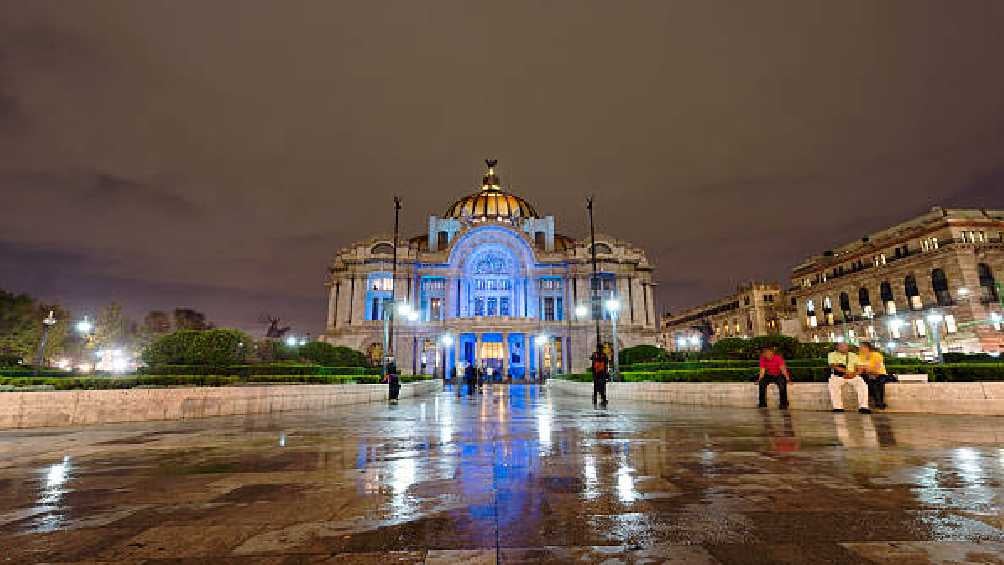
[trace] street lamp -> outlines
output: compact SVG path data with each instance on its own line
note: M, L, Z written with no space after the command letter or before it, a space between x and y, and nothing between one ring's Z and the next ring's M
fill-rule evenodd
M613 372L611 380L616 380L619 376L619 351L617 335L617 322L621 305L620 301L615 298L610 298L603 304L608 313L609 313L612 325L613 368Z
M83 337L89 337L94 327L93 323L85 316L82 320L78 321L75 326L76 331Z
M941 340L939 324L944 320L944 316L938 312L933 312L926 317L930 327L935 349L936 359L939 364L944 362L941 344Z
M544 349L550 338L547 334L540 334L535 337L535 343L537 347L538 382L543 383L544 372L543 367L543 363Z
M994 312L990 314L990 319L996 331L1000 331L1003 321L1001 313Z
M56 324L57 321L54 316L54 310L50 310L47 317L42 320L43 326L35 361L34 371L36 375L39 373L41 366L44 362L44 352L48 338L48 334L52 326Z
M580 304L575 307L575 313L576 317L580 319L584 319L589 315L589 309L586 305Z
M447 378L448 372L447 364L448 356L447 350L453 345L454 341L453 337L449 334L444 334L440 337L439 341L441 345L442 355L442 365L443 377L444 383Z

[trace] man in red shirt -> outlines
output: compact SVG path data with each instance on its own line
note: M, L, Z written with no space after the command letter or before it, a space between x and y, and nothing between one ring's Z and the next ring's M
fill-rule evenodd
M780 409L784 410L788 408L787 385L791 380L790 373L782 356L777 354L773 347L768 347L763 350L759 363L760 369L757 381L759 386L759 397L758 407L766 409L766 388L771 383L776 384L779 390L779 399Z

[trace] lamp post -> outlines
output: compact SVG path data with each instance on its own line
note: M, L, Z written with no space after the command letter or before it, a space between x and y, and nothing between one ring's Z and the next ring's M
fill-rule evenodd
M94 341L94 332L95 326L86 316L75 324L75 329L80 336L85 340L84 348L85 350L85 356L89 361L94 357L93 350L95 346Z
M546 346L549 336L545 334L536 335L535 342L537 349L538 383L543 384L544 378L543 357L545 345Z
M34 365L34 373L38 375L42 365L44 362L44 355L50 329L57 321L54 316L54 310L50 310L48 316L42 319L43 326Z
M587 206L590 230L590 243L592 270L591 291L590 296L594 314L595 324L596 353L602 355L603 352L601 339L600 320L600 316L595 316L595 311L600 299L599 295L600 289L598 274L596 245L595 238L595 231L593 213L593 196L587 197Z
M939 325L944 319L943 315L934 311L926 317L929 324L932 337L934 343L936 359L938 363L943 363L944 361L941 343L940 329Z
M447 365L448 355L447 351L454 343L453 337L449 334L443 334L440 338L439 342L440 342L442 353L442 367L444 384L449 373Z
M619 376L619 348L617 334L617 323L621 306L620 300L612 297L605 302L604 307L609 314L611 318L613 359L612 361L613 371L611 380L616 381Z
M399 196L394 196L394 219L393 242L392 265L391 304L395 304L396 300L396 283L397 261L399 222L399 215L401 208L401 200ZM388 319L386 323L385 337L384 356L382 367L382 376L386 377L389 360L394 357L394 313L392 308L390 312L384 312Z

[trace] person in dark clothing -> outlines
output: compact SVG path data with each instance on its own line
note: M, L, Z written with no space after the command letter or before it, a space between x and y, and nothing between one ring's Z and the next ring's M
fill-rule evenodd
M465 379L467 386L467 391L468 395L473 395L475 388L475 383L477 378L476 373L477 369L475 367L473 363L468 363L465 369Z
M768 385L772 383L776 384L779 390L779 408L785 411L788 407L787 385L791 380L790 373L782 357L772 348L768 347L764 349L760 359L760 369L757 381L759 386L758 403L758 408L766 408L766 390Z
M597 403L597 394L601 399L601 406L607 406L606 385L609 375L608 363L607 356L601 351L596 351L591 355L593 382L593 391L592 400L594 407Z
M389 387L388 392L388 396L389 402L396 404L399 400L399 395L401 387L400 380L395 362L392 360L387 363L387 372L386 376Z

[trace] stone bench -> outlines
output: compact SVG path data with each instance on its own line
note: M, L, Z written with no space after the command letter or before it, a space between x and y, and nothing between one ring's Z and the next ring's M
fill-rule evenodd
M901 383L929 383L929 378L928 374L924 373L925 374L897 374L898 382Z
M890 383L886 386L887 412L998 415L1004 416L1004 382L924 382ZM613 404L621 400L657 402L701 406L713 406L737 408L754 408L757 402L757 386L753 383L700 383L614 382L608 384L608 397ZM797 382L787 387L791 410L829 411L831 407L827 383ZM592 384L553 379L547 385L557 395L592 396ZM851 386L844 386L842 391L845 408L856 407L857 401ZM771 408L777 408L778 396L776 388L772 384L768 389L767 401Z

